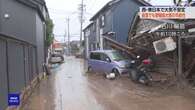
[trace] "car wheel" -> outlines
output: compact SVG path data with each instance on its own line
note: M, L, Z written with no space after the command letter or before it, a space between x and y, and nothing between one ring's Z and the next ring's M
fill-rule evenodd
M115 75L116 77L120 77L120 74L118 70L117 69L113 69L112 72L116 74Z

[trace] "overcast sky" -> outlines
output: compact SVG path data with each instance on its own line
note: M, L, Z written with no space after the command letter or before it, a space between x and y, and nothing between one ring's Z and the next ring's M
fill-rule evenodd
M79 13L78 9L79 5L81 2L81 0L45 0L48 8L49 10L50 16L53 20L55 26L54 28L54 32L56 39L60 41L64 41L64 36L66 32L67 28L67 20L66 20L69 16L70 20L70 30L71 40L78 40L79 38L80 29L79 22ZM111 0L84 0L84 4L86 5L86 9L85 16L86 19L84 27L88 24L89 24L89 18L90 18L103 6L108 2ZM172 0L151 0L151 3L154 5L167 5L172 4Z

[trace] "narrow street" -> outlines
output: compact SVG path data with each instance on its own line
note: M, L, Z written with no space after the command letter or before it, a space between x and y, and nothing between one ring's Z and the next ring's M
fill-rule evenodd
M59 66L57 66L52 70L53 74L42 81L39 87L38 86L32 95L26 103L26 106L22 109L27 110L195 110L195 96L189 93L185 93L175 90L166 89L162 89L154 87L147 87L137 84L132 83L127 77L123 77L119 79L115 80L109 80L105 79L102 75L94 74L86 74L84 70L85 66L83 60L77 59L73 57L65 58L65 63Z

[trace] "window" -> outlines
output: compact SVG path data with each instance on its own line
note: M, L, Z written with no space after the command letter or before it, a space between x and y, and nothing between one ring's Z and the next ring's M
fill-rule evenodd
M100 53L91 53L90 55L90 59L99 60L101 60L101 56Z
M105 54L101 54L101 60L104 61L108 61L105 59L109 58L108 59L110 58Z
M100 22L100 26L103 27L105 26L105 15L103 15L102 17L101 15Z
M102 18L102 26L106 25L105 24L105 16L102 16L101 20Z
M94 22L92 28L93 32L97 31L96 30L96 22Z
M109 52L109 55L112 60L117 61L126 60L127 58L117 51L113 52Z

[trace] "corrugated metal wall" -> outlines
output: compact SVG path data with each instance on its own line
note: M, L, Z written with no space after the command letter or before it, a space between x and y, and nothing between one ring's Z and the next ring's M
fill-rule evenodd
M6 55L6 41L1 39L0 40L0 63L1 61L0 66L0 110L3 110L7 105L7 101L8 87L7 74L7 70Z
M9 72L8 70L9 76L9 92L14 93L18 92L24 88L25 86L25 81L24 64L24 56L23 45L22 45L18 43L13 41L9 41L8 44L8 64Z
M0 110L4 110L7 106L7 101L8 103L7 96L8 98L8 93L20 93L25 87L29 85L32 80L38 75L37 60L37 55L36 48L32 45L28 44L24 42L6 38L5 36L0 36L0 81Z
M139 7L144 5L139 4L137 1L133 0L124 0L119 4L117 5L113 12L113 29L112 31L116 32L116 38L117 42L124 44L127 44L128 42L128 32L130 27L133 22L134 17L139 10Z
M32 54L31 52L32 57L31 55L32 60L31 65L32 63L32 70L33 70L31 74L32 74L31 80L33 80L38 74L38 69L37 65L38 67L37 63L38 65L37 60L37 53L35 48L31 47L31 50Z
M29 83L30 85L30 69L29 62L30 64L29 59L29 48L24 46L24 54L25 66L24 64L25 70L24 68L25 72L25 85L26 87Z

